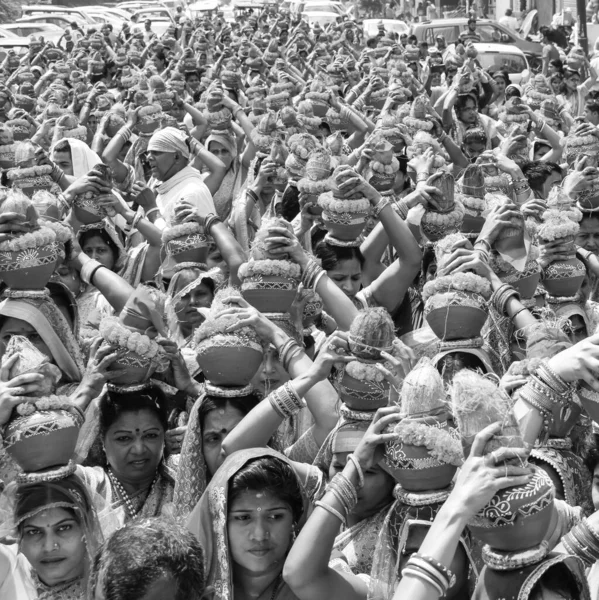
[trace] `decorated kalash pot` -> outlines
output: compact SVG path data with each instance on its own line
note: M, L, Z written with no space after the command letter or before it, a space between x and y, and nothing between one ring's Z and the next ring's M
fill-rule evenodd
M263 313L286 313L290 308L297 293L301 277L301 270L300 265L292 261L286 256L270 253L273 248L270 238L277 235L269 233L271 228L278 227L292 231L291 224L282 218L265 219L252 242L249 261L241 265L239 273L242 295L249 303Z
M14 139L16 142L28 140L31 136L31 124L25 119L11 119L6 122L6 126L12 130Z
M409 133L412 137L419 131L424 131L430 134L435 124L428 118L427 103L426 99L421 96L417 96L411 104L409 115L405 116L402 123L407 127Z
M322 212L322 208L317 205L318 198L331 190L331 157L323 148L313 148L310 154L305 167L305 177L299 180L297 186L298 190L303 196L303 203L315 205L309 210L312 212L314 208L319 209L318 212Z
M324 225L328 232L324 240L334 245L351 247L361 245L361 235L366 225L367 220L370 214L370 204L360 191L350 190L340 190L339 186L356 175L354 170L346 166L340 166L334 170L331 180L331 191L319 195L318 204L323 210L322 216Z
M395 354L395 337L393 323L387 311L381 308L370 308L358 312L350 327L349 336L349 344L352 360L336 369L333 382L342 402L351 410L372 412L387 405L389 400L389 384L377 367L378 363L388 369L393 368L381 355L381 351L391 355Z
M229 128L232 120L232 113L227 107L223 106L222 101L224 97L224 91L220 82L213 82L208 91L206 101L206 111L203 113L207 120L210 128L214 130L224 130Z
M543 101L549 99L553 99L554 95L550 85L545 77L541 74L536 74L529 85L525 87L523 97L524 101L534 110L539 110Z
M19 359L11 369L9 375L10 379L24 374L35 373L41 374L45 377L39 384L39 391L29 396L26 402L20 403L13 411L12 416L2 432L4 449L23 471L17 478L19 483L55 480L74 472L75 464L72 459L84 417L80 410L70 401L69 397L55 394L56 386L62 375L58 367L49 363L48 358L29 342L27 338L20 336L12 336L7 345L4 360L18 354Z
M424 313L426 321L438 338L443 341L469 339L478 338L488 316L487 302L491 295L491 286L488 280L472 272L454 273L447 275L442 275L444 264L455 242L463 238L460 233L445 238L437 243L435 251L439 276L433 280L426 283L423 289L423 299L425 303Z
M500 490L468 525L473 536L483 542L483 561L497 570L508 570L536 562L544 557L547 552L547 543L543 541L550 527L554 513L555 488L545 471L533 466L534 474L529 483ZM486 427L499 421L502 425L501 431L488 442L483 451L484 456L502 448L522 448L524 444L518 424L512 410L512 401L495 382L471 370L463 370L455 375L451 392L452 412L460 433L465 456L469 454L475 435ZM521 460L515 461L505 463L519 465Z
M79 222L85 225L101 221L105 217L112 217L116 215L116 211L114 205L116 198L111 192L103 194L91 190L80 194L76 195L73 202L73 210L75 215ZM111 185L111 175L109 167L101 163L93 166L90 172L92 172L103 180L106 184Z
M511 97L504 105L502 109L499 113L499 119L504 123L507 130L510 130L513 125L518 125L523 126L526 128L530 119L528 112L528 106L518 97Z
M14 135L11 129L8 126L4 125L0 125L0 169L5 170L13 168L15 165L15 154L16 144L14 140Z
M457 183L457 190L456 199L464 206L464 216L461 228L461 232L470 239L476 239L484 224L488 208L485 196L484 175L482 169L479 165L468 165L464 171L462 176Z
M306 94L306 99L310 101L312 106L313 115L321 119L324 118L329 108L329 91L327 88L326 83L317 77L313 81L310 86L310 90Z
M160 127L160 122L162 118L162 110L160 105L156 103L152 104L147 104L140 107L138 113L138 119L136 125L138 132L143 136L149 139L154 132ZM136 93L136 102L138 99Z
M118 316L104 317L100 323L99 332L104 341L116 349L119 355L109 370L122 370L123 373L111 380L116 385L136 385L146 382L155 372L162 373L169 367L169 360L162 346L158 344L158 339L168 337L163 320L164 308L161 304L161 299L157 291L141 285L135 290Z
M430 492L448 489L457 469L463 462L463 455L458 433L448 423L449 413L445 397L444 383L440 375L429 359L422 359L404 379L401 391L401 421L392 427L392 431L397 435L397 440L386 444L385 461L393 471L394 477L402 489L399 499L405 499L408 504L419 504L428 498Z
M238 328L231 332L231 328L236 322L236 316L223 314L231 306L225 301L229 298L238 295L238 291L232 288L223 288L216 293L207 318L194 333L193 346L197 354L197 361L206 379L216 386L235 387L240 388L248 385L261 365L263 357L263 348L260 340L254 329L249 326Z
M59 248L54 231L40 222L38 214L30 199L19 191L12 190L0 200L0 214L11 214L15 218L4 223L9 228L0 244L0 278L10 289L35 290L43 290L54 270L59 257ZM11 225L15 225L15 229L11 231ZM24 226L28 231L23 231Z
M205 232L205 228L196 220L184 222L181 219L181 215L176 210L170 220L171 225L164 228L162 232L162 242L168 256L172 258L177 263L191 262L200 263L205 262L210 244L210 238Z
M485 188L487 193L501 193L511 197L513 189L512 186L512 181L509 175L500 171L497 165L497 157L490 151L485 151L476 159L475 164L480 165L483 170L485 181Z
M584 188L574 193L577 200L577 206L580 210L589 211L593 211L599 208L599 170L595 167L585 167L582 172L585 177Z
M45 164L38 166L36 153L39 147L30 141L25 141L17 144L15 151L15 168L8 170L7 177L10 186L14 189L20 190L26 195L30 197L38 190L44 189L57 194L61 191L51 176L53 166Z
M58 118L55 125L53 141L55 143L61 139L66 138L73 138L85 142L87 139L87 126L79 124L79 119L73 114L65 114Z
M562 253L570 253L568 258L555 260L542 270L543 285L550 296L554 298L573 298L579 290L586 275L586 269L583 262L576 257L575 238L579 229L578 223L568 216L569 214L558 209L547 209L543 215L543 222L537 233L539 241L546 244L558 242L564 246Z
M431 242L435 242L452 233L459 232L462 226L465 210L460 201L455 199L454 189L455 183L452 175L445 172L441 172L431 175L427 180L427 185L434 187L436 191L431 193L432 200L422 218L420 225L422 234Z
M382 193L389 192L393 187L396 175L399 170L399 161L394 155L392 144L381 136L376 135L372 140L371 146L373 151L373 158L367 168L365 175L366 180L378 191Z
M580 135L582 130L588 129L588 122L584 119L583 122L578 121L576 125L572 128L564 140L564 156L570 168L574 167L578 159L582 157L586 157L586 166L599 166L599 139L595 136L589 133L585 135Z

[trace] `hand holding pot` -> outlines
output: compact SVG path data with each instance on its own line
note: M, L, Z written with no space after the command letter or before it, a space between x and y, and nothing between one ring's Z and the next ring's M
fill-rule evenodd
M328 339L321 349L317 356L311 369L318 381L323 381L329 376L332 368L335 363L347 363L354 358L349 354L348 337L348 332L335 331Z
M363 470L365 471L375 466L384 458L385 450L385 444L397 440L397 433L384 433L390 425L392 425L401 420L400 411L400 406L390 406L378 409L374 416L373 420L362 438L353 454L359 462Z
M479 240L484 240L492 247L502 229L506 227L513 227L515 226L512 220L518 219L522 220L522 214L516 205L508 202L507 204L497 205L492 208L486 218L482 229L478 237Z
M595 391L599 392L599 381L596 374L599 373L599 334L595 334L570 347L551 358L548 362L549 369L551 369L566 382L573 383L579 381L583 381Z
M297 263L303 266L307 263L308 258L304 250L293 232L284 227L272 227L268 229L269 237L265 240L270 254L275 255L287 256Z
M44 380L44 375L39 373L27 373L10 379L10 371L19 359L18 353L3 362L0 368L0 427L4 426L10 419L14 408L20 404L32 399L28 396L42 389L39 384Z
M539 243L539 256L537 259L538 264L544 269L548 267L551 263L562 260L568 260L572 255L572 247L571 243L565 243L560 239L546 243Z
M219 313L219 317L226 316L234 316L236 321L227 328L227 332L233 332L243 327L252 327L261 339L269 343L273 343L279 328L262 313L248 303L245 299L240 296L232 296L223 301L231 307Z

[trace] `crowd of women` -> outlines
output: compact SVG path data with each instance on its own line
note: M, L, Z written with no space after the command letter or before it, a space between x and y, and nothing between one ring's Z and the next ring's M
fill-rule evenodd
M546 30L541 72L520 73L517 86L505 70L481 68L475 18L455 45L438 36L434 45L384 31L366 40L358 23L342 18L324 29L273 8L240 14L231 25L222 18L189 20L182 14L160 39L145 25L66 34L59 46L33 38L26 56L9 53L0 68L0 428L0 599L265 600L597 599L599 589L599 446L594 432L599 400L599 96L593 64L579 47L559 48Z

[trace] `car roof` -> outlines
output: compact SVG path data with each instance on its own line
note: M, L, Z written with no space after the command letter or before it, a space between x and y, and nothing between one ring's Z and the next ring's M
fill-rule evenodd
M340 16L339 14L334 12L328 11L304 11L303 10L302 15L311 16L331 16L336 18Z
M428 20L422 21L418 23L414 23L413 26L415 28L423 27L429 25L452 25L467 24L469 18L449 18L447 19L440 19ZM490 19L476 19L476 24L498 24L498 22L494 20Z
M25 21L18 21L13 23L7 24L2 24L0 27L4 29L16 29L26 25L33 27L39 27L40 29L44 29L58 31L63 31L61 27L52 23L38 23L34 22L28 23Z
M476 49L481 53L495 53L516 54L520 55L525 56L524 52L521 49L514 45L509 44L491 43L486 43L478 42L473 44Z
M0 38L0 46L3 47L13 47L11 46L29 47L30 43L29 38L25 37L12 37L8 38Z

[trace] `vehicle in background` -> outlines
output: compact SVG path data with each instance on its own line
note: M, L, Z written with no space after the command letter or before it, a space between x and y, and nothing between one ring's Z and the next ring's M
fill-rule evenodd
M155 3L148 1L137 0L135 1L130 1L122 2L116 5L116 8L128 12L130 19L130 15L139 10L155 5Z
M291 12L297 13L310 12L333 12L339 15L345 15L346 10L343 4L336 0L308 0L301 2L293 3L290 7Z
M24 17L15 21L15 24L52 24L58 26L64 31L69 28L72 22L77 22L82 31L86 31L90 27L88 23L73 17L69 17L62 14L53 15L51 13L47 15L43 15Z
M64 34L64 30L57 25L48 23L17 23L6 24L2 25L2 30L10 32L12 35L20 37L27 38L32 35L39 37L43 37L45 41L49 41L56 44Z
M160 37L164 34L169 27L175 23L168 9L155 6L141 9L132 15L138 18L136 26L143 27L143 24L146 19L150 19L152 31Z
M365 19L363 22L364 37L369 38L377 36L379 30L378 27L379 23L382 23L386 32L390 33L391 32L401 34L409 34L409 25L403 21L390 19Z
M524 78L528 76L530 72L528 60L523 52L517 47L505 44L483 43L473 43L474 46L478 52L477 61L485 71L491 70L502 70L507 72L512 83L519 85Z
M476 32L481 36L481 43L499 43L517 47L526 55L531 68L536 68L542 55L542 45L536 42L528 41L515 32L493 20L485 19L478 19L476 26ZM425 41L431 46L435 44L436 36L443 35L448 46L458 41L460 33L466 30L468 18L454 18L448 19L428 20L413 24L410 32L415 35L419 43Z
M311 25L317 23L322 27L332 23L336 23L337 18L341 16L336 12L315 12L309 11L307 12L302 12L301 15L303 19L307 21Z
M94 19L100 28L104 24L109 24L113 26L113 30L120 31L124 22L128 21L128 17L127 19L120 18L109 12L103 9L97 8L87 7L86 10Z
M86 13L84 9L73 8L65 6L55 5L27 5L22 7L22 17L53 15L63 15L74 20L85 22L90 25L94 25L95 23L93 17Z
M210 17L214 17L217 11L222 9L218 0L202 0L189 5L187 6L187 16L193 19L197 17L201 18L206 16ZM233 14L232 9L230 14Z
M0 62L4 61L7 55L9 50L14 50L17 56L21 57L27 53L29 49L30 40L27 38L0 38Z

